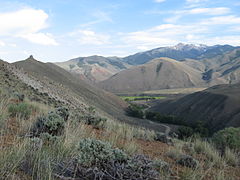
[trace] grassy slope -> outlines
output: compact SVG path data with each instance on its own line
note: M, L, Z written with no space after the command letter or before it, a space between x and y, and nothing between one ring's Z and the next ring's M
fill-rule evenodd
M51 80L56 83L60 84L66 88L64 92L59 92L63 95L67 93L74 97L77 99L82 99L85 104L98 108L103 114L107 116L111 116L110 118L119 120L127 123L152 129L163 132L165 131L165 127L159 124L155 123L150 124L146 121L141 119L132 118L125 115L125 108L129 105L118 97L112 94L90 85L85 82L74 76L70 73L59 67L51 63L42 63L38 61L31 59L14 63L17 66L22 68L34 76L40 81L43 81L43 79ZM53 88L52 91L56 91ZM57 88L59 87L54 87Z

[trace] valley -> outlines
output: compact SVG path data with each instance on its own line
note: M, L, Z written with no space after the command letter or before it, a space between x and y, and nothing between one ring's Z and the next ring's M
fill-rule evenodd
M138 1L120 0L115 1L107 0L0 0L0 180L240 180L240 21L239 0L142 0Z
M221 177L230 177L235 180L240 177L238 170L240 161L237 153L239 149L237 142L232 144L227 141L229 149L222 148L218 143L223 141L214 138L220 136L222 132L229 131L238 133L240 120L239 61L239 50L218 46L211 47L211 53L207 55L207 46L201 46L199 54L193 60L192 54L187 54L186 59L163 57L157 57L143 64L133 64L119 58L106 58L98 56L74 59L66 62L56 63L44 63L31 56L27 59L11 63L0 61L0 108L1 112L0 141L0 173L2 177L12 179L16 178L28 180L34 178L46 179L50 176L55 180L75 179L81 177L87 177L86 172L89 167L89 180L94 176L96 168L101 166L104 170L103 175L113 180L112 176L119 177L123 174L131 179L135 176L152 177L156 179L178 179L182 177L189 177L193 179L197 176L201 176L207 180L220 172L224 173ZM87 163L94 155L92 146L100 146L110 153L103 157L97 157L92 160L93 165ZM196 46L180 44L174 47L175 51L188 51ZM142 168L149 166L150 170L145 172L138 171L130 166L132 160L138 166ZM119 167L114 165L114 170L108 164L113 163L120 163L123 168L119 174L115 174ZM194 165L187 165L183 163L185 157L190 158ZM42 161L47 162L53 170L49 171ZM19 163L14 167L15 157L20 158ZM161 163L157 167L150 165L153 163ZM94 161L99 158L106 158L98 162ZM83 155L87 157L87 162L83 161ZM36 165L42 170L33 169ZM205 137L213 141L204 141ZM166 51L168 56L173 51ZM76 163L73 158L80 158ZM142 164L142 157L147 164ZM205 175L200 171L208 171ZM29 151L29 146L35 147ZM191 171L191 175L184 174ZM152 171L156 174L147 174ZM119 157L127 159L118 160ZM114 153L119 153L115 157ZM94 172L90 168L95 168ZM56 149L52 149L53 145ZM87 151L82 147L86 147ZM102 149L98 153L102 153Z

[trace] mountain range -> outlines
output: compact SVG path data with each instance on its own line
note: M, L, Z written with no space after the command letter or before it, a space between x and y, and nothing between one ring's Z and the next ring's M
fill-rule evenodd
M112 92L127 92L153 90L173 88L202 87L208 87L219 84L230 84L240 82L239 76L240 60L240 48L228 45L218 45L212 46L188 44L184 44L180 43L175 46L167 47L162 47L128 56L123 58L113 57L92 56L88 57L82 57L55 64L61 67L82 79L93 84L96 84L100 87Z

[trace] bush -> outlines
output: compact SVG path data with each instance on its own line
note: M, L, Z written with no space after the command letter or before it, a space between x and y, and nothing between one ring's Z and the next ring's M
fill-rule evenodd
M59 115L53 112L52 112L45 116L42 116L38 117L36 122L33 127L32 131L34 136L38 136L43 133L47 133L55 136L60 135L62 134L65 126L65 122L63 118Z
M96 115L96 113L95 108L90 106L88 109L88 113L87 115L82 117L85 123L85 124L90 125L91 125L95 128L99 129L100 128L104 128L105 126L105 124L107 120L106 118L102 118L102 117Z
M105 126L105 122L108 120L105 118L100 117L98 116L88 115L86 116L85 117L85 123L89 125L91 125L95 128L100 129L98 128L103 128Z
M222 151L224 151L228 146L231 149L235 150L240 151L240 128L236 128L230 127L231 128L226 128L215 133L212 138L213 143Z
M179 138L182 139L190 137L194 134L194 132L193 128L184 126L182 128L181 126L178 130L178 134L177 132Z
M80 148L80 154L78 158L79 162L71 161L70 168L69 167L69 162L61 166L60 172L67 172L65 173L61 173L63 178L67 177L83 179L104 179L108 180L113 179L133 179L146 180L144 179L152 180L159 179L159 170L166 173L169 169L167 164L163 162L155 162L149 159L143 155L136 155L130 158L125 155L121 150L117 149L112 149L108 144L101 141L90 139L86 139L82 141L84 148ZM90 160L91 164L92 165L86 160ZM66 168L70 170L66 171Z
M132 117L143 118L144 117L144 113L143 112L142 107L138 106L134 104L131 104L127 109L126 111L127 115L132 116Z
M32 129L33 136L38 136L43 133L46 133L52 136L58 136L63 134L64 126L65 128L65 123L68 119L69 115L68 109L63 107L60 107L56 109L55 112L50 112L46 115L38 117L37 120Z
M33 109L34 108L26 103L20 103L18 104L10 104L8 108L8 112L9 112L11 117L12 117L20 116L20 118L28 119L30 117L31 113L31 112Z
M69 117L70 113L69 115L69 112L68 108L64 107L60 107L56 108L56 114L60 115L65 121L67 121Z
M195 169L198 165L199 164L198 160L194 159L192 156L186 155L182 155L179 159L178 161L177 159L177 163L183 166L184 166Z
M119 162L124 161L127 159L127 155L122 151L120 149L116 149L112 148L110 144L102 141L88 138L89 139L84 139L80 141L78 149L79 152L78 157L78 163L85 166L99 165L101 166L111 160L111 161L115 161Z
M184 125L188 124L184 121L185 120L181 118L173 115L163 115L157 112L155 112L147 111L146 114L146 119L147 119L157 122L161 123L165 123L179 125Z

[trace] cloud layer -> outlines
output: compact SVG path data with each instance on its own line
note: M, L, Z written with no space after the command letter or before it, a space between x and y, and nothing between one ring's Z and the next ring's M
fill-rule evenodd
M17 11L4 13L0 13L0 36L18 37L23 38L33 43L35 43L43 45L57 45L57 43L51 35L47 33L45 33L39 32L42 30L46 28L47 28L47 24L48 14L46 14L43 10L39 10L33 9L27 8L29 9L22 9Z

